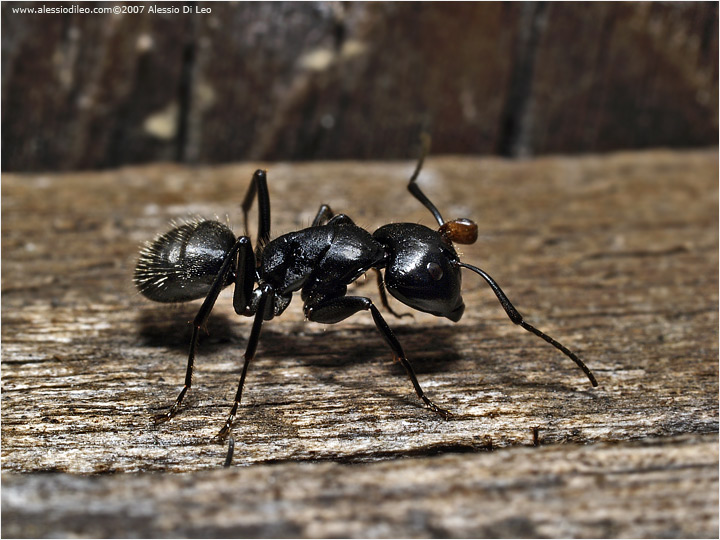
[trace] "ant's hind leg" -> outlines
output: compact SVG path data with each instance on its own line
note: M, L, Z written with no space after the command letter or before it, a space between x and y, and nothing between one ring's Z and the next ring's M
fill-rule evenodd
M246 350L244 357L244 363L234 401L231 411L223 427L219 432L217 437L222 440L230 433L241 399L246 376L249 364L254 358L259 340L261 330L270 298L274 296L273 288L269 285L263 285L261 289L262 293L257 308Z
M337 323L362 310L369 310L377 328L393 352L394 357L403 365L419 398L424 402L427 407L446 419L452 416L449 411L438 406L428 398L419 383L412 367L406 357L401 345L379 311L368 297L343 296L322 300L316 304L305 304L305 313L309 320L329 324Z
M239 241L237 268L236 272L233 301L234 310L237 314L249 316L253 314L250 310L251 297L256 278L256 260L249 237L242 237Z
M270 211L269 193L267 185L267 174L265 170L258 169L253 176L241 206L243 211L245 229L247 234L249 233L248 220L248 214L256 196L258 200L258 227L256 245L256 250L261 251L270 239L271 216Z
M218 273L210 289L193 322L193 331L189 349L184 385L174 404L167 413L155 416L154 419L156 423L161 423L170 419L175 416L178 411L185 396L191 387L194 367L194 363L200 329L204 327L214 306L220 292L227 283L228 273L232 270L234 258L242 245L249 244L249 239L246 237L240 237L228 252Z

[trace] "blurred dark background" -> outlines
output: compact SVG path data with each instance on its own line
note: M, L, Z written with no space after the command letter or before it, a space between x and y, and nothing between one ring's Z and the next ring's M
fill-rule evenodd
M247 3L158 3L159 8L178 8L179 14L148 13L151 3L78 3L81 7L144 6L143 14L18 14L20 8L39 8L44 3L2 2L2 170L10 171L93 169L156 161L207 163L249 160L380 159L413 157L420 129L432 131L434 154L462 153L522 156L550 153L601 152L622 149L705 146L718 144L718 6L717 2L542 3L399 3L269 2ZM73 7L71 3L47 3L48 8ZM210 14L194 13L208 7Z

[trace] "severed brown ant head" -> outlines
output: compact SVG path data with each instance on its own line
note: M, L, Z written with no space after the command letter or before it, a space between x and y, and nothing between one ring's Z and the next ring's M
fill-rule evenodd
M422 168L425 158L429 151L430 145L430 137L426 132L421 135L421 153L417 164L415 170L410 179L408 187L409 191L432 213L439 225L438 231L444 241L450 245L453 243L464 244L466 245L475 243L478 237L478 228L476 223L467 218L461 218L449 221L445 221L436 207L424 194L416 183L417 178Z
M475 243L478 237L478 228L476 223L467 218L460 218L455 220L445 222L439 227L439 232L444 240L449 243L467 244L471 244Z

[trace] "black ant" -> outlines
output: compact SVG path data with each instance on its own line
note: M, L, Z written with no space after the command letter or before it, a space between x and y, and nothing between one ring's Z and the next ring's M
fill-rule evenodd
M147 245L141 252L134 276L135 283L142 294L153 301L171 303L206 298L194 319L184 386L172 407L156 420L168 420L176 414L191 385L199 332L204 326L221 290L234 283L233 305L237 314L254 317L234 404L219 436L228 436L240 403L248 367L255 355L263 322L282 314L291 301L294 292L300 291L306 319L333 325L361 311L370 311L376 327L406 371L418 396L429 408L447 419L449 412L433 403L425 394L397 338L371 299L360 296L347 296L347 286L373 268L377 273L381 303L393 315L384 290L409 307L457 322L462 317L465 307L461 295L461 267L475 272L488 283L512 322L545 340L575 362L584 372L594 387L599 383L581 359L559 342L526 322L495 281L482 269L460 261L452 243L471 244L477 240L477 225L469 219L445 220L416 183L429 147L429 137L424 137L422 152L408 185L409 191L433 214L439 225L438 231L415 223L395 223L382 226L372 234L358 226L345 214L334 215L329 206L322 204L310 227L270 240L270 207L266 170L256 170L242 204L246 231L249 211L256 197L259 205L258 231L255 251L248 236L236 238L227 226L217 221L195 220L176 227Z

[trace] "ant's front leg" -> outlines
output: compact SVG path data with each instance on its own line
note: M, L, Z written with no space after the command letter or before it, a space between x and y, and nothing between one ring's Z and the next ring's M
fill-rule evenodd
M380 297L383 307L396 318L409 317L413 318L414 317L412 313L398 313L392 309L392 308L389 304L388 300L381 271L375 268L373 268L376 275L376 279Z
M340 296L313 302L307 302L305 306L305 313L308 319L315 322L330 324L337 323L362 310L369 310L377 328L393 352L394 357L403 365L419 398L425 403L427 407L446 419L453 415L449 411L438 406L428 398L419 383L412 367L406 357L401 345L379 311L368 297Z
M228 252L214 281L193 322L193 332L190 344L184 385L174 404L167 413L153 417L157 424L171 419L178 411L185 396L191 387L194 367L194 363L200 329L204 327L220 292L226 285L229 273L234 267L234 261L238 251L245 253L249 252L253 262L251 242L248 237L244 236L239 238ZM237 270L236 291L241 277L242 266ZM250 276L251 287L254 277L254 267ZM241 261L247 257L240 256ZM247 280L247 275L242 278Z

